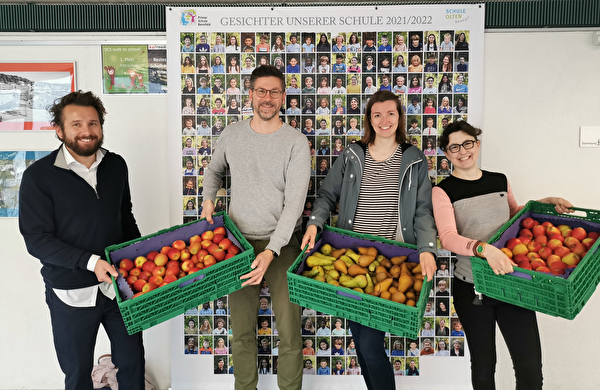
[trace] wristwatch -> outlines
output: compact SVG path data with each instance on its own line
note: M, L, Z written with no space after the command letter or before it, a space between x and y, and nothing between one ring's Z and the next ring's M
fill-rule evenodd
M486 258L484 257L485 247L485 243L481 241L478 241L475 247L475 249L474 251L476 256L482 258Z
M278 257L278 253L270 249L268 249L272 252L273 258L274 259L276 259Z

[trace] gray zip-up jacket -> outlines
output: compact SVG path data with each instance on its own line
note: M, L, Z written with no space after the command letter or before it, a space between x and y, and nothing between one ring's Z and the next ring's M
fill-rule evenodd
M426 159L421 150L409 144L402 144L402 159L400 173L399 225L395 240L416 245L419 252L430 252L437 255L436 241L437 233L432 212L431 185L428 175ZM339 199L339 214L336 227L353 231L353 225L360 188L365 158L365 146L359 143L355 143L346 148L338 158L326 177L318 192L318 197L314 203L308 225L316 225L318 229L322 228L331 211L335 210L336 203Z

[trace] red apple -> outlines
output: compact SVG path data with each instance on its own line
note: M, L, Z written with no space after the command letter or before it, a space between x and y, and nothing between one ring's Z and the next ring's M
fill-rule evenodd
M191 243L189 247L188 248L189 252L193 255L197 254L200 249L202 248L201 243L202 242L196 241L192 243Z
M219 247L223 249L224 250L228 250L231 245L233 245L233 243L229 238L225 238L219 243Z
M523 243L517 238L510 238L506 243L506 245L505 245L508 249L512 251L513 248L517 245Z
M578 227L577 227L572 230L571 236L576 238L580 241L581 241L587 237L587 233L584 228Z
M550 239L547 244L546 246L554 251L555 250L558 248L563 246L561 241L557 239Z
M530 261L532 261L536 259L541 259L540 255L538 253L534 252L530 252L526 255Z
M572 237L566 237L563 243L563 245L569 248L573 247L576 244L581 242L576 238L571 236Z
M134 261L136 267L141 268L144 263L147 262L147 258L143 256L138 256Z
M576 254L580 256L581 257L583 257L585 252L587 251L586 247L581 243L576 243L570 248L571 252Z
M534 238L535 243L536 242L539 242L543 247L547 245L548 241L548 239L545 235L541 235Z
M548 226L546 229L546 235L549 236L552 234L560 234L562 237L562 233L557 227L553 226Z
M162 253L158 253L154 259L154 263L158 266L165 266L169 260L169 258L166 254Z
M542 246L541 244L535 241L533 241L527 245L528 250L531 252L533 252L538 253Z
M555 262L562 262L560 257L557 255L550 255L546 260L546 262L547 266L551 267Z
M190 260L188 259L190 259L192 255L188 249L186 248L184 248L181 252L180 261Z
M536 273L537 272L549 273L551 272L550 269L545 266L539 266L541 267L535 268Z
M224 259L225 260L226 260L235 256L236 255L228 251Z
M205 268L215 264L217 263L216 259L212 255L208 254L210 255L205 256L203 261L205 266Z
M165 266L167 269L172 266L175 266L179 268L181 263L180 262L180 261L175 260L171 260L167 262Z
M530 262L528 261L524 261L517 263L518 265L518 267L529 270L533 270L533 269Z
M137 276L131 275L129 275L126 280L129 285L130 286L132 287L135 281L138 280Z
M163 282L163 278L162 276L154 275L153 276L152 275L148 281L148 283L153 283L158 286L159 284L160 286Z
M133 295L132 299L144 294L144 293L140 291Z
M529 216L521 221L521 226L526 229L532 229L535 225L535 220Z
M515 254L513 260L515 263L528 262L529 262L529 258L525 255L527 254Z
M210 230L204 231L201 235L202 240L205 241L207 240L210 241L212 240L214 236L214 232Z
M571 236L572 232L572 230L570 229L566 230L562 230L561 232L564 238L565 236L565 238Z
M220 249L218 245L213 243L208 247L205 249L207 250L209 254L214 255L215 251L219 249Z
M221 248L217 248L212 255L213 255L218 262L223 261L225 257L227 252Z
M225 238L223 235L215 234L212 240L213 243L218 244Z
M561 261L556 261L549 265L548 265L551 270L557 269L563 271L562 273L564 274L564 270L567 268L567 264Z
M123 268L119 268L118 272L120 273L123 278L126 278L128 275L128 271Z
M590 232L587 234L587 238L596 239L598 239L600 236L600 234L596 232Z
M213 244L214 243L210 240L203 240L201 243L201 245L203 249L207 249L209 246Z
M582 243L586 248L588 250L591 248L596 241L597 239L586 237L587 238L583 239Z
M241 249L235 245L231 245L227 251L229 253L236 255L240 253L241 251Z
M553 233L548 236L549 241L550 240L552 239L556 239L560 241L562 242L560 243L564 242L564 237L559 233Z
M532 232L534 236L534 237L543 236L545 235L545 228L541 225L537 225L532 228Z
M136 268L138 267L134 268L130 271L129 270L129 275L132 275L138 277L142 271L141 268Z
M560 224L562 225L558 225L557 228L562 232L566 230L572 230L571 226L564 224Z
M142 279L143 280L148 281L149 279L152 275L150 272L146 271L142 271L138 277L138 279Z
M169 259L173 260L177 260L179 259L181 255L181 251L175 248L171 248L168 252L167 256L168 254Z
M142 266L142 270L145 271L152 273L155 267L156 269L156 265L154 262L150 261L146 261Z
M150 251L146 256L146 258L150 261L154 261L156 257L159 253L158 251Z
M549 256L551 256L553 253L552 249L551 249L548 247L542 247L539 251L538 253L542 259L547 260Z
M135 266L133 261L129 259L125 258L126 259L122 259L119 263L119 268L125 269L128 272L132 270Z
M146 293L147 292L155 289L158 288L158 285L154 283L148 282L150 283L145 284L142 289L142 292Z
M562 258L572 252L566 247L562 246L558 248L557 247L554 251L554 254Z
M170 246L165 246L161 248L160 253L162 253L167 254L168 252L171 248Z
M218 227L217 226L214 230L214 234L217 235L217 234L220 235L227 236L227 232L225 228L222 226Z
M179 265L175 266L167 267L165 274L165 278L169 275L171 275L178 276L180 269Z
M166 275L163 280L164 281L162 282L167 284L177 280L177 276L175 275Z
M531 230L529 229L521 229L519 232L518 236L530 237L528 238L533 239L534 236Z
M190 245L194 243L198 242L198 243L202 241L201 236L199 235L195 235L191 237L190 238Z
M139 292L141 292L145 284L146 286L147 282L147 281L142 279L138 279L133 283L133 287L134 291Z
M178 275L179 280L180 279L188 275L187 274L185 271L181 270L180 271Z
M185 242L182 240L177 240L173 242L172 247L181 251L182 250L187 246Z
M166 273L166 268L163 266L158 267L158 266L152 271L152 275L154 275L164 277Z
M187 273L189 270L195 266L195 263L191 260L188 259L181 263L181 270Z
M546 263L541 259L535 259L531 261L531 265L533 269L536 269L540 267L546 267Z
M531 237L525 236L519 236L518 239L523 243L521 244L528 245L533 239Z
M513 258L513 254L512 251L505 247L504 247L500 249L507 257L511 259Z
M540 224L546 228L550 226L554 226L551 222L547 221L543 222L542 224Z
M188 275L192 274L201 270L203 268L201 268L197 266L194 266L196 267L192 267L188 272Z
M576 265L580 262L581 258L582 257L574 253L569 253L561 259L562 261L563 262L569 266Z

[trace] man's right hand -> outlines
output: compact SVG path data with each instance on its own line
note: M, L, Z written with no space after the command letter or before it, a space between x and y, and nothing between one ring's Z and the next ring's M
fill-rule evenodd
M302 240L301 247L302 250L308 243L308 249L306 250L310 250L314 247L315 241L316 236L318 231L316 225L309 225L307 228Z
M94 268L94 272L99 282L103 282L112 283L112 281L109 274L116 278L118 277L119 273L114 267L114 266L110 264L106 261L101 259L98 259Z
M214 222L212 216L214 212L214 204L212 200L211 200L206 199L202 204L203 209L202 210L200 217L201 219L205 217L209 224L213 224Z

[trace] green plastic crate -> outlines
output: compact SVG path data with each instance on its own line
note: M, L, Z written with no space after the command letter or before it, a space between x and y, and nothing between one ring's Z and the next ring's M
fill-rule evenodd
M600 269L597 264L600 260L600 238L590 249L587 254L573 270L567 270L569 274L561 276L533 271L515 267L515 272L505 275L495 275L486 260L475 257L471 258L475 287L478 292L498 300L543 313L572 320L580 312L595 290L600 280ZM573 208L586 215L560 214L556 212L553 205L530 201L521 211L505 224L501 228L488 242L498 248L504 247L508 239L518 236L521 222L524 218L531 217L541 223L550 220L554 225L566 224L572 227L584 227L588 232L593 231L600 232L600 212L595 210Z
M228 237L242 250L239 254L173 282L132 299L133 293L126 281L120 276L112 281L117 295L116 299L129 334L133 334L163 322L205 302L213 300L240 289L242 281L238 278L251 270L250 266L255 256L251 246L224 212L218 212L213 217L215 224L211 225L204 219L172 227L144 237L120 244L110 246L105 249L106 258L111 263L117 264L124 258L132 259L171 244L180 238L188 243L191 236L222 226L226 228Z
M364 325L399 336L417 338L426 305L432 285L432 281L424 282L417 306L413 307L349 289L314 280L301 275L305 268L305 259L313 252L325 244L329 244L335 248L376 247L379 253L389 257L407 255L409 262L418 262L418 254L416 246L385 239L381 237L357 233L332 227L326 225L322 233L316 239L315 248L309 253L304 250L287 272L290 301L298 304L327 314L346 318Z

